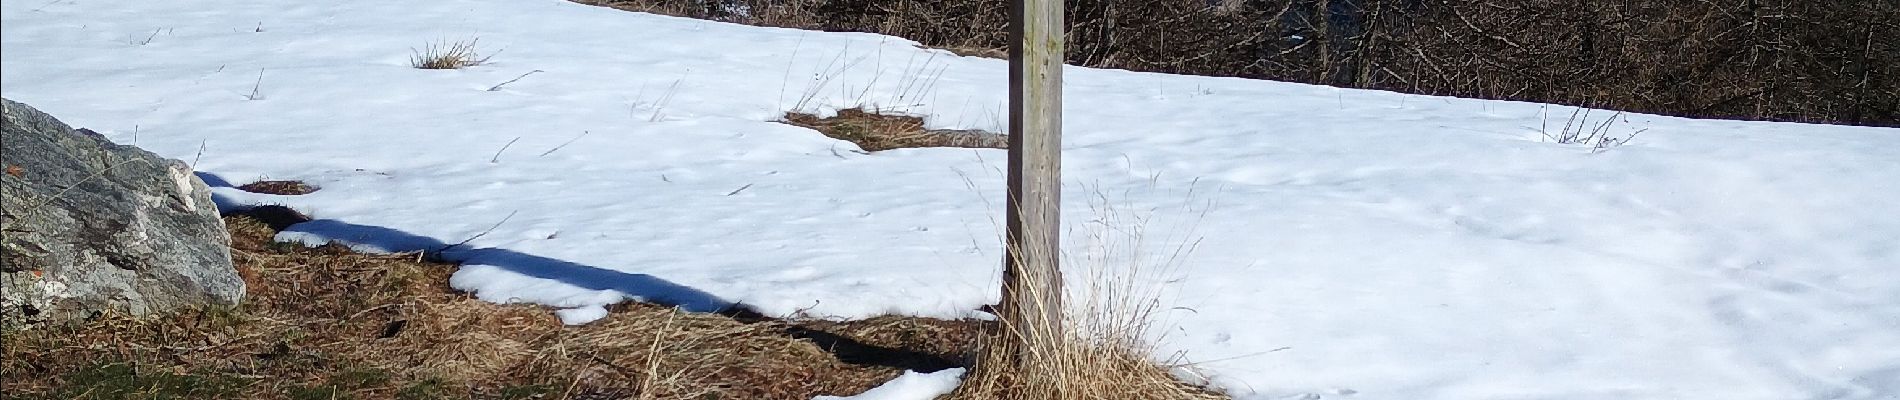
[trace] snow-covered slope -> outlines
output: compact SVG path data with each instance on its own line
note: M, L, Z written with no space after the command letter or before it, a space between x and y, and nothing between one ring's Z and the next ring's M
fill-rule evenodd
M305 180L323 189L305 196L272 196L217 189L230 204L282 203L322 219L294 227L284 240L342 240L388 250L434 249L475 237L448 255L468 262L451 283L485 299L553 304L575 323L600 314L599 306L635 297L708 310L738 301L775 314L965 316L996 297L1002 151L922 148L860 155L853 145L769 121L789 110L875 105L925 115L933 126L996 129L1003 105L1004 61L958 57L892 37L749 27L616 11L550 0L330 1L207 1L4 0L0 93L121 141L195 163L213 183L240 184L260 178ZM1900 130L1635 116L1611 127L1619 137L1645 129L1631 144L1603 152L1546 141L1572 109L1254 81L1071 68L1066 95L1067 217L1080 250L1097 203L1148 216L1148 240L1157 252L1202 239L1180 268L1157 271L1167 310L1162 355L1179 351L1240 399L1900 399ZM461 71L408 68L411 50L435 40L477 38L492 63ZM491 91L493 85L535 70L543 71Z

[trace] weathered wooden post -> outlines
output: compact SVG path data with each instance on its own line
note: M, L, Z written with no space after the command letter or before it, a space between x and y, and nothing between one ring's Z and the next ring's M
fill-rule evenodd
M1009 149L1006 224L1006 251L1001 316L1018 340L1019 352L1038 353L1051 348L1061 339L1061 306L1062 282L1058 261L1059 255L1060 168L1062 73L1065 29L1063 0L1014 0L1011 11ZM1018 362L1025 361L1019 353Z

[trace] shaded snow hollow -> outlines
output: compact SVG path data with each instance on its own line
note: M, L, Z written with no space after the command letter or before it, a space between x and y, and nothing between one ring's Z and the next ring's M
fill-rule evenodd
M919 148L860 155L851 144L771 121L786 112L877 106L925 116L932 128L1000 128L1006 72L1003 60L958 57L888 36L759 28L617 11L552 0L145 2L8 0L3 3L3 94L125 143L191 162L214 184L239 184L263 178L304 180L325 189L297 197L215 189L226 205L281 203L319 218L286 231L281 240L340 240L389 251L432 249L474 238L446 255L466 263L450 283L485 300L555 305L571 323L598 317L601 305L641 298L705 311L741 301L769 314L967 316L996 296L1003 151ZM1069 68L1065 112L1066 217L1076 252L1090 242L1092 202L1151 219L1137 224L1124 213L1111 226L1146 226L1155 252L1203 239L1178 269L1150 269L1149 284L1162 293L1161 355L1181 352L1220 387L1243 399L1900 399L1900 142L1896 129L1696 120L1632 114L1612 127L1619 136L1646 129L1632 144L1602 152L1543 140L1572 110L1535 104L1432 97L1260 81ZM417 70L406 65L412 49L436 40L476 38L492 63L462 70ZM490 92L492 86L537 69L542 71Z

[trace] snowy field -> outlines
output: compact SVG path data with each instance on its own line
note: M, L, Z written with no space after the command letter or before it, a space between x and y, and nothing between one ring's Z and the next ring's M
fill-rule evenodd
M749 27L610 10L551 0L323 1L207 1L4 0L0 94L121 142L194 163L226 205L285 204L320 218L283 234L280 240L341 241L388 251L435 249L473 238L446 255L466 263L451 283L484 299L560 306L563 319L581 324L604 313L603 305L639 298L707 311L740 301L769 314L853 318L887 313L964 318L997 295L1003 151L915 148L867 154L811 131L770 122L787 111L873 106L925 116L933 127L999 129L1004 101L1005 61L959 57L893 37ZM1472 400L1485 399L1900 399L1900 130L1629 115L1609 128L1618 138L1641 131L1629 144L1604 151L1550 142L1572 109L1258 81L1068 68L1064 189L1073 252L1084 253L1104 204L1122 213L1108 227L1144 227L1153 252L1199 243L1177 268L1148 270L1167 308L1157 358L1180 353L1218 386L1242 399ZM462 70L410 69L412 47L475 38L491 63ZM257 195L227 187L263 178L304 180L322 189L304 196Z

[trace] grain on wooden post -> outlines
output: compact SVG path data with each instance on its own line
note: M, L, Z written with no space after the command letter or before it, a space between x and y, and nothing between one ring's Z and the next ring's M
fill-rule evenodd
M1018 363L1034 363L1023 357L1046 353L1061 340L1062 284L1059 266L1059 234L1061 114L1061 70L1064 59L1064 8L1062 0L1014 0L1011 12L1009 149L1008 202L1006 208L1006 255L1001 310L1002 317L1018 340Z

